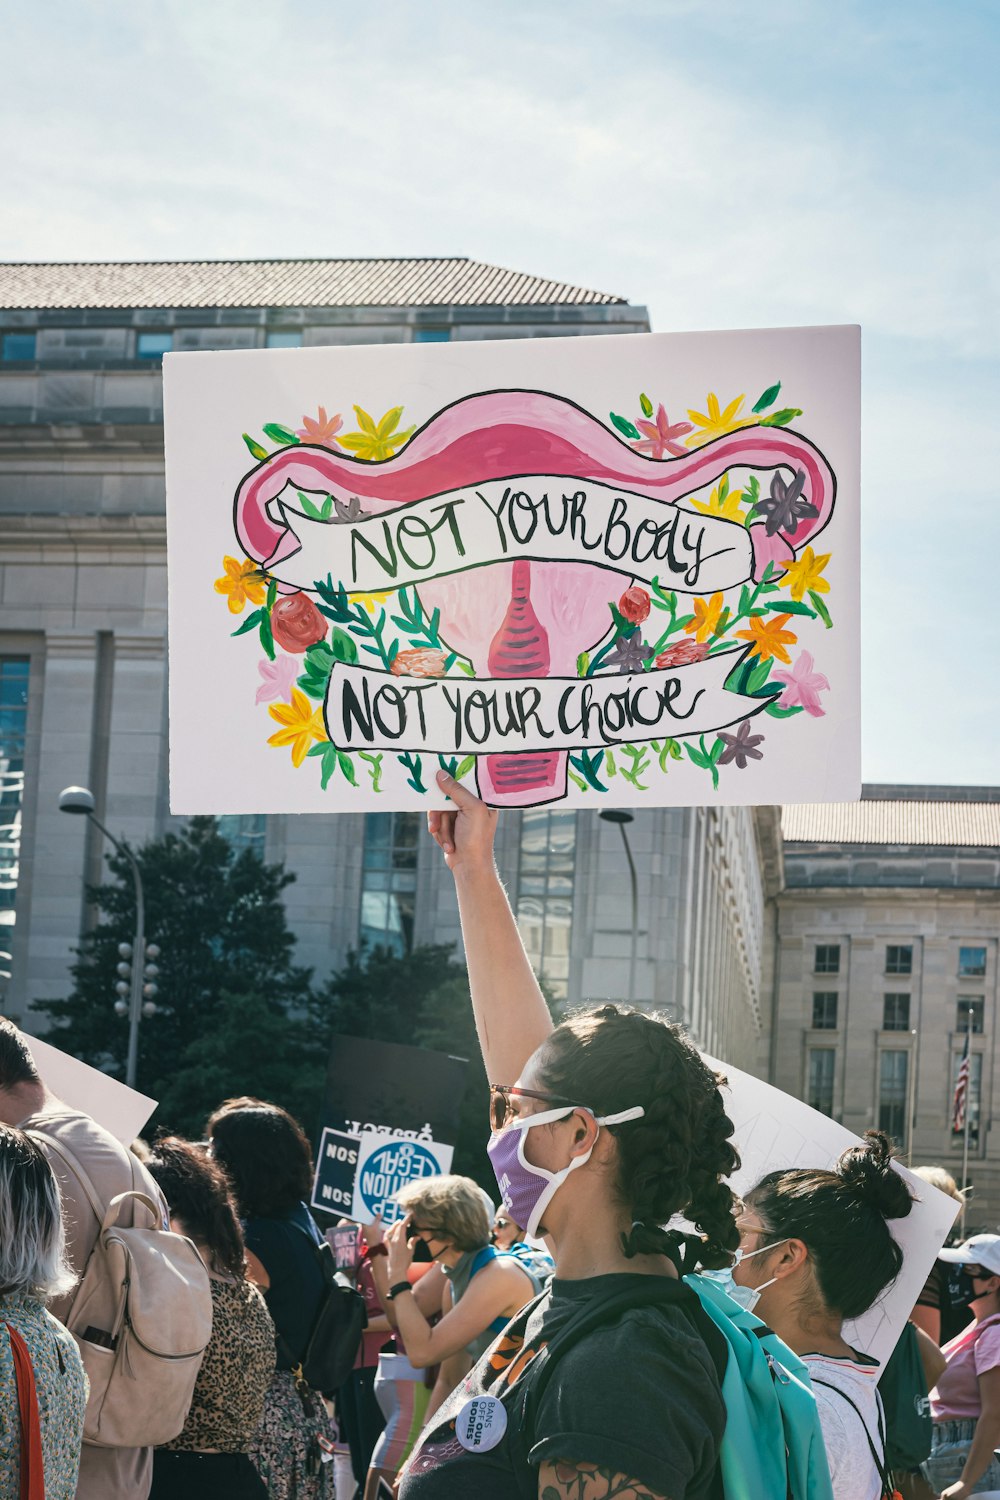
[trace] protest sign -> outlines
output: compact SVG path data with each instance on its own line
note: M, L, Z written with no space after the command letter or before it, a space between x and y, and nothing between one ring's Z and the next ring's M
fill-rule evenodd
M443 765L494 805L626 803L640 805L848 800L859 795L858 652L859 335L853 327L401 346L176 354L164 358L170 584L171 804L174 812L292 812L442 806L434 774Z
M332 1043L321 1115L321 1129L312 1196L313 1207L366 1223L379 1216L388 1224L402 1216L392 1197L405 1183L450 1171L468 1065L465 1060L425 1049L367 1039L337 1036Z
M725 1076L729 1085L724 1097L743 1165L730 1184L738 1195L747 1191L767 1173L792 1168L831 1168L844 1150L859 1143L859 1138L841 1125L789 1095L735 1068L706 1056L707 1063ZM888 1221L888 1227L904 1253L903 1269L896 1281L861 1319L844 1324L844 1337L851 1346L884 1362L892 1351L924 1285L929 1272L960 1210L960 1205L897 1163L897 1169L917 1200L906 1218Z
M46 1087L66 1104L89 1115L123 1144L129 1145L134 1141L157 1107L157 1101L141 1094L114 1078L62 1051L48 1042L24 1033L40 1075Z

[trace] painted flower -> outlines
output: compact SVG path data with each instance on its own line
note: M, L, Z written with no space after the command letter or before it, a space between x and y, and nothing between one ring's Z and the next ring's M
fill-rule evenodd
M404 675L433 678L444 675L446 666L446 657L444 652L435 649L420 648L398 651L393 660L389 671L396 676Z
M641 624L649 617L651 609L651 601L649 593L644 589L638 586L632 586L623 593L618 602L618 609L620 613L630 624L637 625Z
M338 413L328 418L325 409L320 405L316 419L304 415L302 419L303 425L297 432L297 436L304 441L313 444L332 447L338 440L335 436L343 426L343 419Z
M762 752L755 747L764 742L765 736L752 734L750 720L742 720L734 736L719 730L719 735L726 747L719 757L718 765L727 765L734 762L739 770L745 769L748 759L762 760Z
M743 491L739 489L723 491L724 487L722 481L710 491L709 501L691 500L695 509L709 516L739 523L745 523L745 515L741 508L743 499Z
M335 515L330 519L336 524L352 523L363 519L366 513L362 511L358 497L353 496L346 503L333 496Z
M789 644L796 644L797 636L783 627L792 616L786 612L769 619L762 616L751 616L748 622L749 629L735 632L738 637L753 642L750 653L759 657L762 662L774 658L789 665L791 660L785 648Z
M360 458L373 462L391 458L399 448L407 442L416 429L412 426L403 432L396 431L403 409L402 405L391 409L377 422L366 412L355 404L354 409L360 431L346 434L338 440L342 446L353 452Z
M658 407L655 423L644 420L638 420L635 426L645 435L643 440L632 442L633 448L640 452L647 452L653 459L663 459L666 453L676 456L684 456L685 448L675 440L693 431L692 426L689 422L670 423L662 402Z
M239 561L226 555L223 560L225 575L215 581L214 588L218 593L228 595L228 607L231 613L238 614L242 612L247 601L259 606L264 602L266 591L265 583L258 577L259 571L258 564L250 560Z
M272 705L269 709L270 716L282 727L268 739L268 744L279 747L291 746L292 763L296 767L301 765L307 754L313 741L325 741L328 737L324 726L321 707L313 705L303 692L296 688L292 688L291 702Z
M288 656L279 656L273 662L264 659L258 663L258 670L262 681L256 692L255 703L259 704L278 700L286 702L290 701L291 692L301 669L300 664Z
M369 614L374 614L377 607L381 606L389 600L391 596L389 592L381 593L359 593L349 594L350 602L362 605Z
M803 650L788 671L777 669L772 672L772 679L786 684L778 700L778 706L784 708L801 707L814 717L823 716L825 712L820 702L819 693L831 689L826 675L813 671L814 662L811 654Z
M694 634L697 642L705 642L714 633L723 609L723 592L717 592L707 601L703 598L696 598L693 603L693 617L684 627L685 633Z
M607 658L607 662L622 673L639 672L643 670L643 663L653 656L653 648L643 643L638 630L633 635L619 638Z
M699 430L687 442L687 448L694 448L731 432L754 424L755 418L741 418L739 414L746 396L740 394L722 409L718 397L715 393L709 393L707 399L707 414L689 410L688 415Z
M822 573L832 554L816 555L811 547L807 545L801 556L786 565L784 583L789 589L793 600L802 601L805 592L828 593L830 586L828 580L822 577Z
M304 653L308 647L323 639L327 635L328 622L305 592L280 597L273 606L270 619L271 629L275 642L285 650L297 654Z
M772 477L769 496L759 500L754 509L754 516L763 515L765 519L765 528L767 536L773 536L782 531L791 537L796 534L800 520L817 518L819 514L817 507L801 497L805 481L805 471L798 470L791 481L786 485L780 474L776 472Z
M708 642L701 643L695 640L687 640L676 644L657 656L656 661L657 668L679 667L696 663L704 660L708 657L710 649Z

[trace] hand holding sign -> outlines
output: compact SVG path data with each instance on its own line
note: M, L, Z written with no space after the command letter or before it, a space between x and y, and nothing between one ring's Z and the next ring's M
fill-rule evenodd
M449 869L456 872L460 865L466 868L490 869L493 864L493 848L498 814L465 788L446 771L440 771L437 776L438 787L455 803L455 810L433 810L428 813L428 830L441 849Z

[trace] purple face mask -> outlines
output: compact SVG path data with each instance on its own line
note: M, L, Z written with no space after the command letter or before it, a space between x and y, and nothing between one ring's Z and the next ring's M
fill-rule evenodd
M514 1222L523 1226L529 1236L537 1235L543 1212L571 1171L586 1164L594 1146L584 1154L573 1158L568 1166L554 1173L529 1163L525 1158L524 1149L527 1130L535 1126L565 1118L575 1110L563 1107L528 1116L513 1122L502 1131L493 1133L487 1148L505 1210ZM637 1106L618 1113L594 1118L598 1126L621 1123L643 1117L644 1107Z

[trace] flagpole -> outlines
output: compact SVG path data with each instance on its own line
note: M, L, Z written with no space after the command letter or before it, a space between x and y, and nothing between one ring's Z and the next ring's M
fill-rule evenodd
M963 1193L961 1216L961 1234L964 1241L966 1237L966 1218L968 1191L968 1166L971 1111L971 1041L973 1006L968 1006L967 1017L966 1053L968 1060L968 1074L966 1082L962 1183Z

